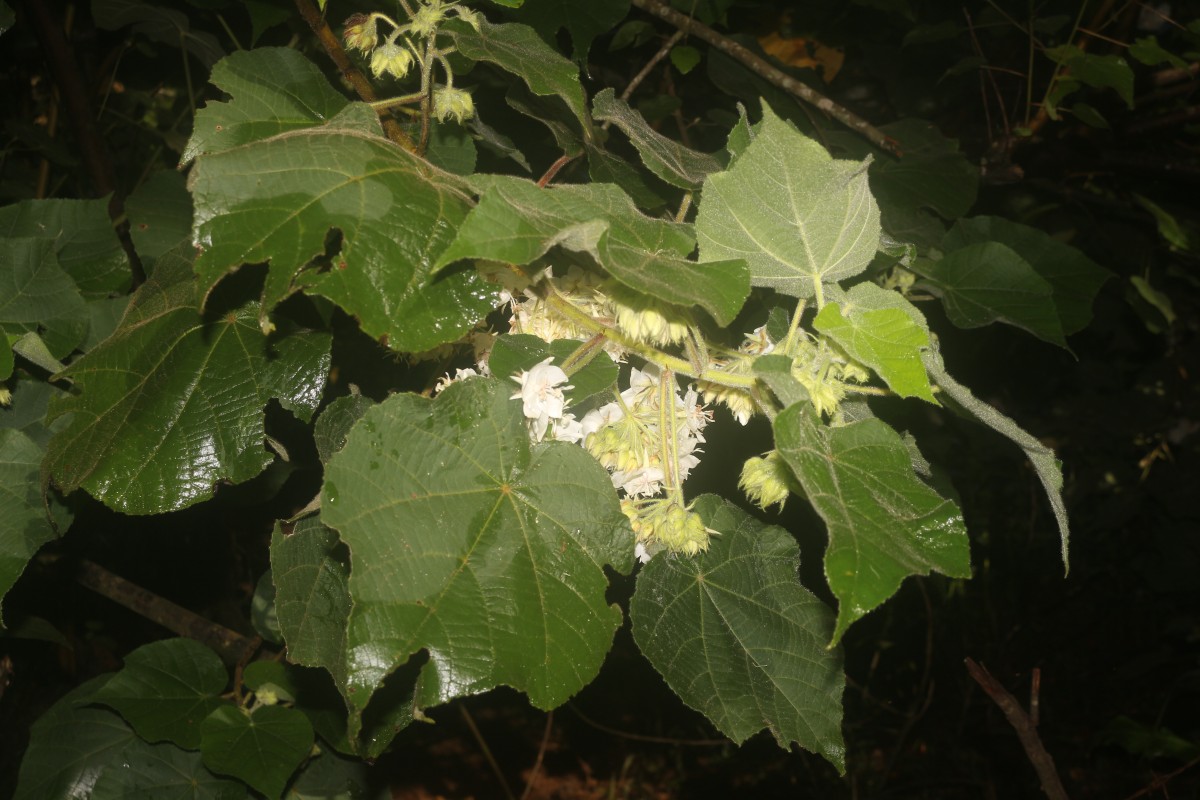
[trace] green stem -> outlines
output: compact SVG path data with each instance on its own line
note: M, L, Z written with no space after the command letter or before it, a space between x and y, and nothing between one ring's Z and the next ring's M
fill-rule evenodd
M801 299L798 303L791 319L788 331L783 344L782 352L787 355L792 355L796 341L796 337L800 329L800 324L802 316L806 306L806 301Z
M402 105L417 102L421 100L423 96L421 92L416 92L409 94L387 99L375 101L367 104L376 111L398 105Z
M663 467L663 484L669 495L681 500L681 483L679 477L678 435L677 430L678 421L675 404L675 381L673 371L664 368L660 373L659 392L659 419L660 457Z
M566 375L570 377L589 364L594 357L603 350L603 345L608 339L603 333L596 334L590 339L582 344L563 361L560 367Z

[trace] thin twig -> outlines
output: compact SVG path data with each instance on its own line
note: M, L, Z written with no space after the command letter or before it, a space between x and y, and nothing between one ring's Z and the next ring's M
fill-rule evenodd
M1069 800L1059 777L1052 758L1046 750L1029 715L1022 709L1014 696L983 667L968 657L964 662L970 675L1001 710L1017 734L1029 760L1038 774L1043 792L1052 800Z
M606 726L589 718L573 704L568 704L573 712L586 724L602 732L625 739L650 743L686 746L724 746L730 743L728 739L681 739L640 734L628 732Z
M77 582L177 634L200 642L216 652L229 664L242 663L260 644L261 640L245 636L209 620L115 574L89 560L83 560L76 576Z
M477 726L472 716L463 703L459 703L459 709L462 716L480 748L484 756L500 783L507 800L516 800L508 783L495 758Z
M684 36L686 32L681 28L672 35L631 80L620 96L621 100L628 101L636 89L648 76L655 66L669 54L671 50Z
M564 154L549 166L537 183L539 188L544 188L550 183L562 168L578 157L578 154L574 155L566 155Z
M1173 771L1162 776L1156 776L1152 782L1142 789L1128 796L1123 800L1134 800L1164 788L1169 781L1186 771L1200 764L1200 756L1197 756L1187 763Z
M553 725L553 709L547 712L546 723L536 759L529 776L521 796L521 800L527 800L536 782L540 772L548 745Z
M661 0L632 0L632 4L645 11L660 18L685 32L705 41L720 51L740 62L760 76L802 100L814 106L866 138L878 147L892 153L899 154L900 150L897 142L859 116L803 83L795 79L728 37L686 15L675 10Z
M296 6L302 16L317 37L325 51L343 77L351 86L362 101L369 103L375 102L379 98L364 74L351 63L338 36L334 33L321 13L310 0L294 0ZM381 122L385 133L392 141L411 152L416 146L397 121L381 112Z

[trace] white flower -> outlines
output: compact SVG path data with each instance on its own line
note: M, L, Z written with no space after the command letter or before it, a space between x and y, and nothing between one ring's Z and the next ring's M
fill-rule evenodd
M434 388L434 395L438 394L444 390L451 384L473 377L477 377L480 373L471 368L458 368L452 378L448 373L439 379Z
M635 556L640 563L644 564L648 563L652 556L648 551L644 543L638 541L635 546Z
M523 400L523 412L529 423L534 441L542 441L551 420L559 420L563 418L565 405L563 390L575 388L569 385L557 388L568 380L562 369L551 364L553 357L549 357L529 370L512 377L522 388L510 398Z
M611 477L614 486L624 491L628 497L636 497L640 496L651 497L662 491L663 470L657 467L643 467L627 471L615 471Z
M560 441L564 441L574 443L581 443L584 437L583 425L577 420L573 414L567 413L555 422L552 434L553 439Z

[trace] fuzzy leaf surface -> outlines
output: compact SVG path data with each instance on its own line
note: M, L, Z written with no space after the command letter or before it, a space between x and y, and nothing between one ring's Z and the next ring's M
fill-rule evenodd
M840 605L832 640L836 643L853 623L892 596L906 576L936 571L952 577L970 577L970 550L960 509L921 481L914 472L909 454L899 434L879 419L867 419L837 428L823 424L807 404L796 404L780 413L774 423L776 447L799 481L813 507L826 523L830 540L825 557L826 578Z
M509 400L513 388L495 379L475 379L451 385L433 400L398 393L368 411L352 431L344 448L329 463L321 498L323 522L336 529L352 554L349 588L353 602L348 629L348 691L352 733L355 737L368 701L391 672L423 648L430 658L420 671L413 705L419 709L506 684L526 693L537 708L555 708L593 679L622 618L618 608L605 603L605 563L624 573L632 567L634 540L606 471L580 447L558 442L531 445L520 403Z
M889 292L869 282L852 287L841 303L829 302L817 315L813 322L815 328L835 341L854 359L871 368L901 397L917 397L935 403L927 372L921 358L921 351L930 347L929 330L899 305L912 305L896 292Z
M228 273L247 263L270 262L259 315L262 325L273 306L298 289L325 296L359 319L362 329L400 351L419 352L457 338L493 307L493 295L471 269L448 272L431 281L432 262L450 241L467 212L468 198L456 189L459 179L437 170L383 138L347 130L316 129L297 132L199 159L190 178L196 206L194 238L203 249L195 265L206 295ZM343 238L327 269L314 269L313 260L325 255L328 235L336 228Z
M78 392L51 402L50 419L72 413L69 424L51 439L45 465L56 484L66 493L81 487L113 509L132 514L154 514L180 509L212 496L217 481L243 482L256 476L274 459L264 446L263 409L272 398L304 420L315 410L325 386L330 360L330 336L321 333L295 332L276 340L261 334L253 302L206 322L198 309L190 263L176 253L160 257L152 277L137 290L118 329L109 339L70 365L62 375L73 380Z
M616 96L614 90L610 88L601 91L593 98L593 112L596 119L602 121L611 121L629 138L649 170L666 182L684 189L698 190L707 176L722 169L722 164L716 157L690 149L654 130L642 115Z
M439 259L439 267L466 258L494 259L520 265L530 264L556 245L591 256L619 282L634 290L670 304L703 307L718 323L727 324L736 316L750 292L750 280L744 261L698 263L686 260L694 246L690 226L647 217L636 209L627 194L610 184L568 185L541 188L526 179L498 176L477 179L482 197L458 230L458 236Z
M93 701L114 708L134 729L140 737L152 743L168 741L186 749L198 749L201 741L201 723L213 711L230 702L220 697L228 680L228 672L218 656L206 646L190 639L175 638L144 645L126 656L124 668L111 678L93 697Z
M785 750L794 742L823 756L844 772L845 749L841 733L843 676L841 651L825 649L833 631L833 612L798 582L799 549L793 537L781 528L765 525L718 496L704 495L694 505L707 525L720 533L711 539L708 551L693 558L673 558L661 553L642 568L630 606L633 636L640 649L684 702L702 713L723 733L739 744L766 727Z
M727 170L707 177L696 221L701 260L744 259L750 266L752 284L802 298L813 296L821 282L835 282L862 273L876 252L880 232L879 209L868 187L867 163L834 160L823 147L774 114L764 102L764 115L753 140Z

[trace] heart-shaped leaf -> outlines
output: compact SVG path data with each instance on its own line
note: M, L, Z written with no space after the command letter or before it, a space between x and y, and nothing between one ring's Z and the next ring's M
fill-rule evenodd
M604 89L593 98L593 111L598 120L612 122L630 139L648 169L663 180L673 185L690 190L699 189L707 175L721 170L722 164L716 157L692 150L654 130L643 116L617 97L613 89Z
M558 441L531 445L520 403L510 400L513 387L494 379L477 378L451 385L434 400L398 393L368 411L353 429L344 448L329 463L321 499L323 521L338 531L352 553L347 699L356 736L364 707L389 674L422 648L428 652L413 702L418 709L505 684L526 692L537 708L554 708L594 678L622 615L605 601L605 563L625 572L632 566L634 539L606 471L581 448Z
M717 534L711 539L708 551L693 558L655 557L641 570L630 606L633 635L640 649L684 702L707 716L720 731L739 743L766 727L785 750L793 742L822 755L844 772L845 749L840 731L844 682L841 653L825 647L833 632L833 612L798 582L799 549L794 539L781 528L762 524L735 506L710 494L697 499L694 509Z
M897 590L905 577L934 570L953 577L970 577L969 545L961 513L953 502L943 498L915 475L908 451L898 433L878 419L868 419L836 428L821 423L809 404L796 404L781 412L774 422L776 447L801 484L811 504L826 523L830 539L825 558L826 578L840 605L832 639L836 644L851 624L881 604Z
M749 264L752 283L805 299L821 289L821 282L834 282L860 274L875 255L880 235L879 210L869 189L866 163L834 160L820 144L799 133L791 124L779 118L764 101L764 115L753 140L727 170L707 177L696 221L701 260L743 259Z
M305 715L298 710L281 706L261 706L250 712L229 704L212 712L202 723L201 753L204 765L214 772L238 778L269 798L277 798L281 796L289 778L311 750L314 739L313 729Z

